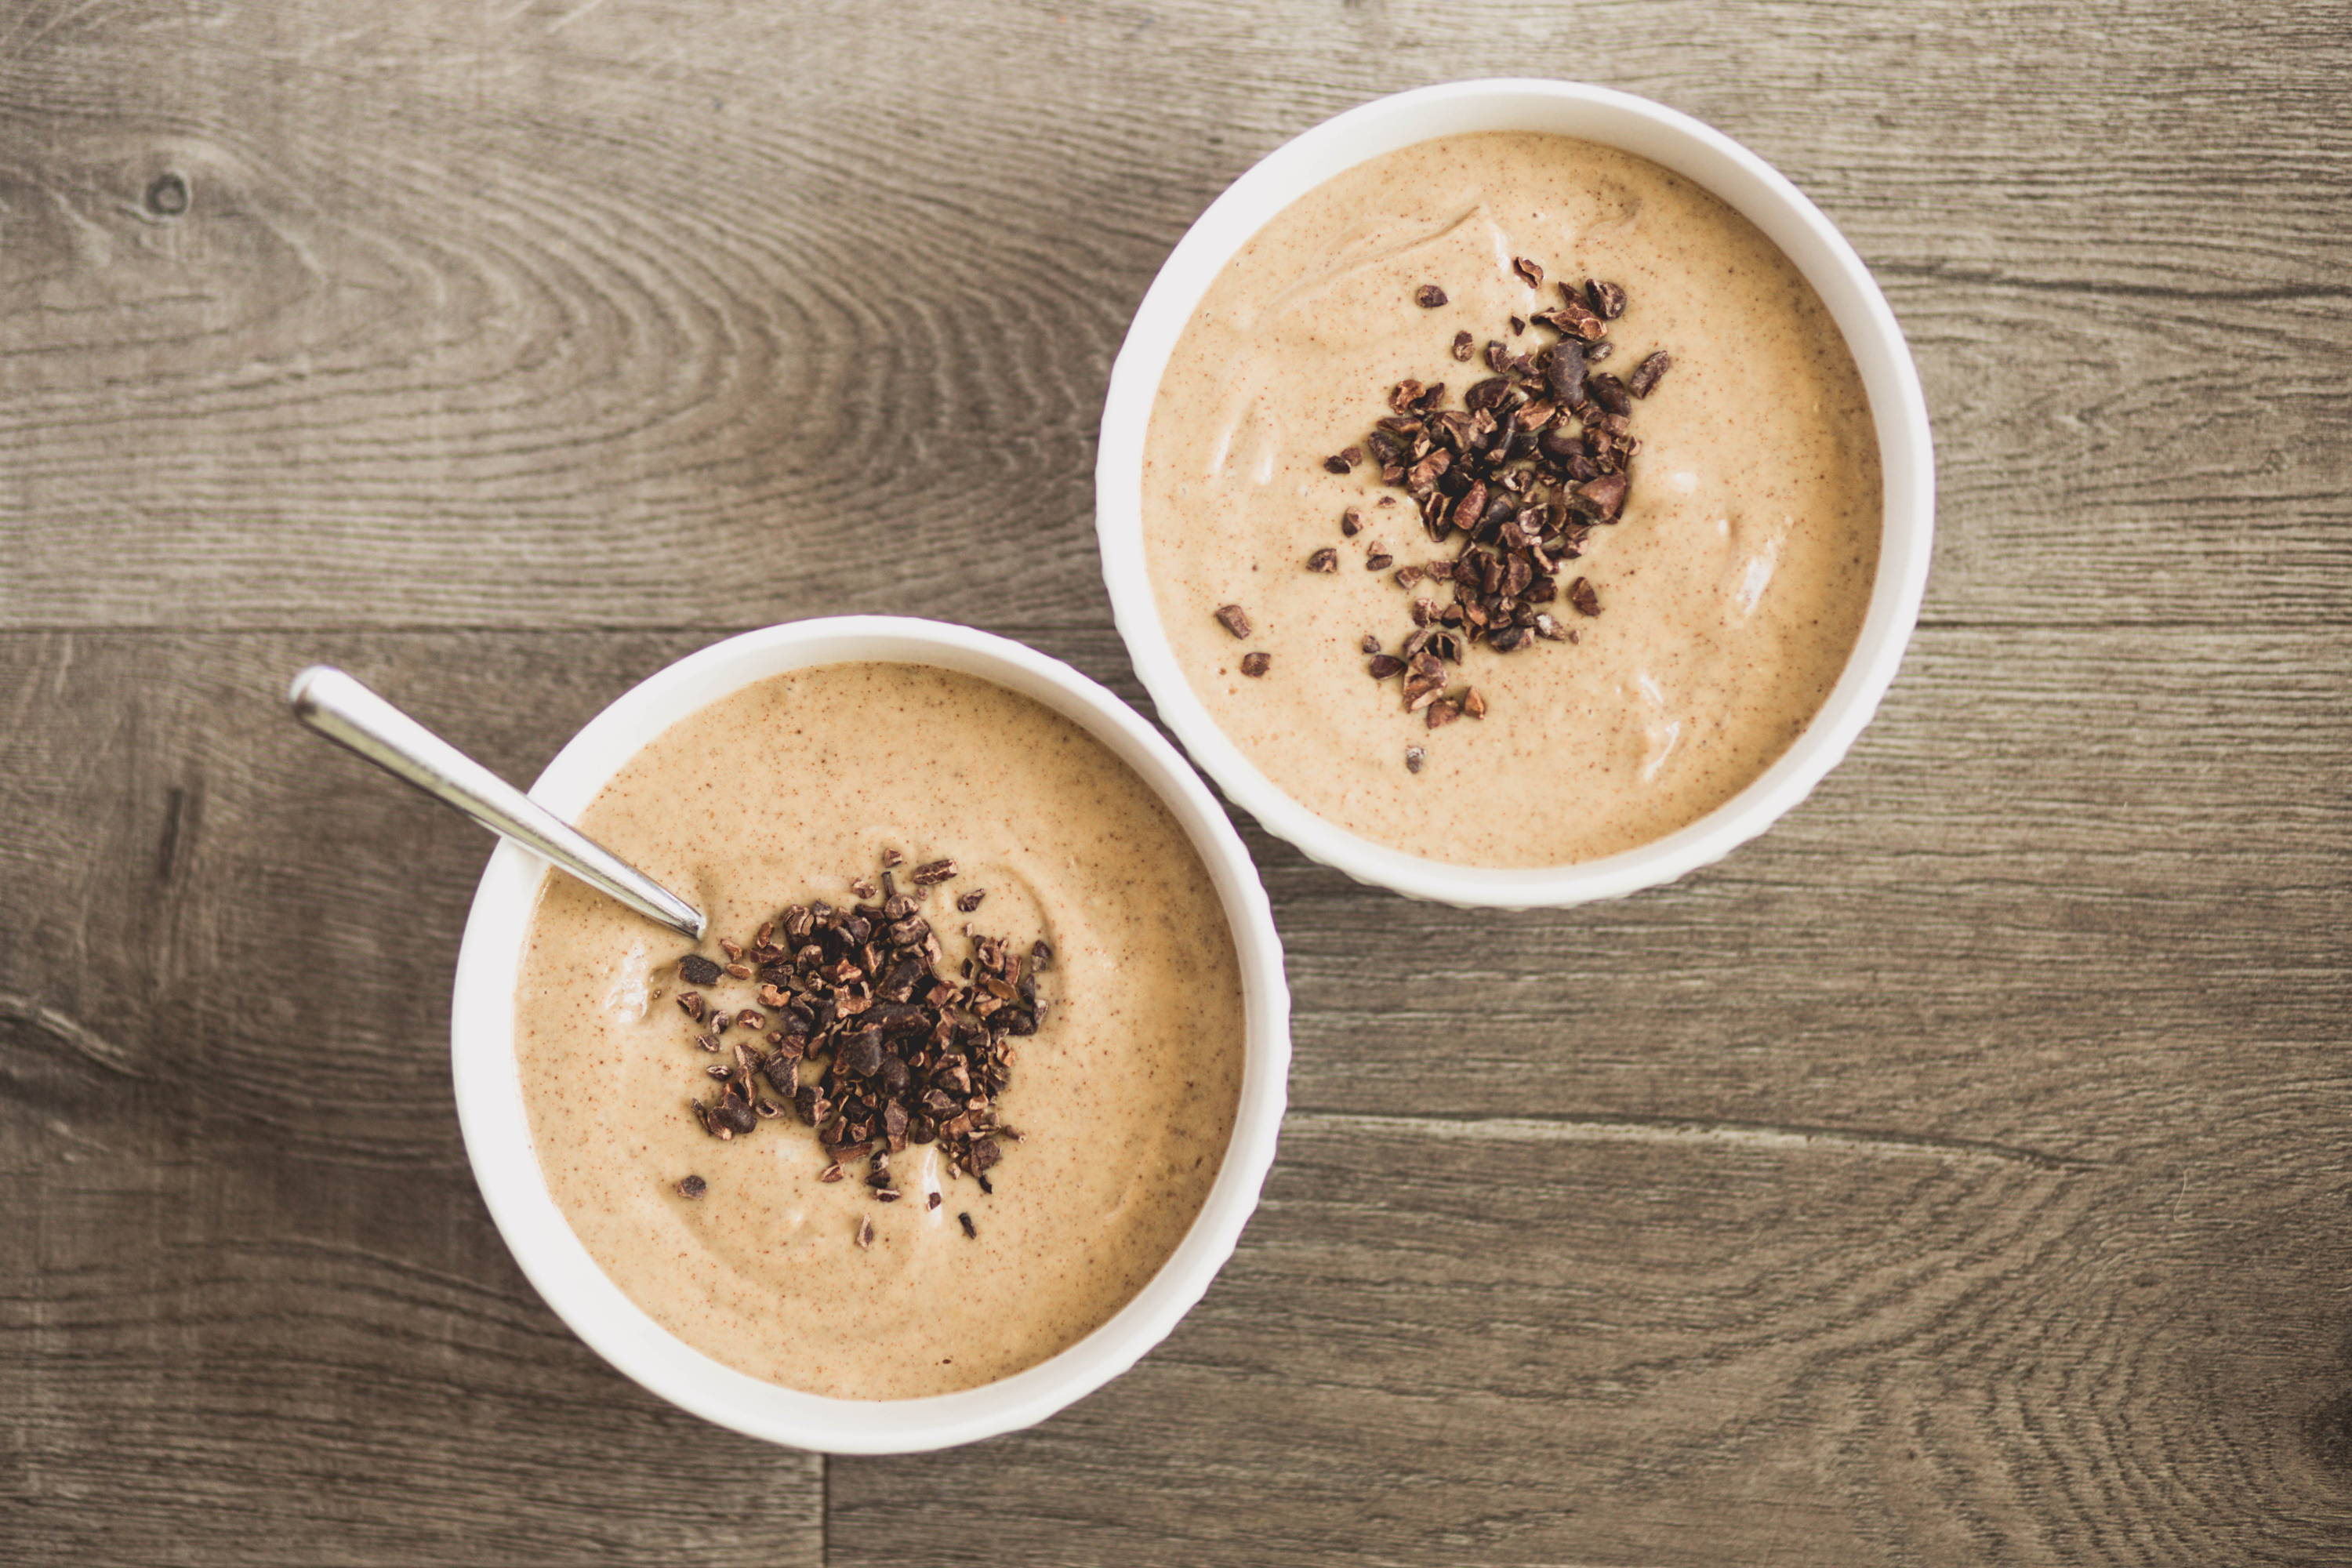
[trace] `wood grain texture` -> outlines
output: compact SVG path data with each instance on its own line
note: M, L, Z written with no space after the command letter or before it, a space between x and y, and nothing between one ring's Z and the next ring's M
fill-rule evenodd
M0 638L0 1561L15 1563L704 1563L822 1562L822 1461L719 1433L617 1377L553 1318L513 1266L481 1205L458 1142L446 1067L446 991L456 933L484 845L453 836L421 865L348 854L353 843L421 844L410 808L290 731L274 709L286 646Z
M0 35L0 510L16 542L0 625L748 625L852 606L1052 621L1099 614L1088 527L1093 421L1127 313L1181 229L1221 186L1286 135L1379 90L1492 71L1593 77L1684 106L1749 142L1816 195L1878 269L1916 343L1942 446L1943 530L1931 614L1979 623L2340 620L2348 467L2344 200L2352 32L2304 5L2218 17L2179 4L1765 8L1498 0L1466 23L1445 5L1100 5L709 6L680 0L437 0L358 16L331 0L15 0Z
M2343 636L2183 637L2179 660L2147 661L2128 627L2042 636L1929 627L1895 708L1820 795L1770 836L1677 889L1601 908L1473 920L1349 887L1256 834L1298 994L1296 1106L1266 1207L1203 1309L1136 1373L1041 1431L950 1457L832 1465L831 1560L1110 1562L1166 1550L1204 1563L1514 1562L2337 1562L2352 1546L2346 1186L2352 1083L2343 1055ZM319 1463L317 1426L354 1429L341 1464L387 1464L426 1522L524 1535L546 1486L578 1487L572 1526L604 1531L611 1451L632 1453L634 1551L658 1559L673 1527L723 1551L810 1525L803 1465L702 1430L602 1372L516 1279L467 1183L444 1067L446 968L485 847L478 832L286 725L274 694L302 659L338 658L509 773L526 777L605 699L709 634L108 634L0 636L16 700L0 749L0 880L29 912L0 947L10 1208L45 1221L0 1247L5 1384L31 1541L58 1542L57 1476L152 1473L94 1445L126 1426L186 1442L189 1419L255 1479ZM1111 634L1025 628L1027 639L1129 688ZM710 1466L784 1468L748 1514L707 1515ZM331 1561L412 1560L360 1517L322 1534ZM210 1484L154 1498L152 1521L220 1494ZM319 996L251 983L266 973L321 976Z
M2324 1181L2264 1191L2271 1170L2236 1166L2215 1198L2268 1234L2264 1284L2242 1272L2243 1238L2174 1219L2175 1193L2114 1170L2056 1168L2007 1154L1866 1139L1823 1144L1770 1134L1294 1115L1267 1199L1242 1251L1202 1308L1137 1373L1046 1427L950 1455L835 1465L832 1561L990 1563L1014 1540L1024 1563L1629 1564L2207 1562L2341 1563L2352 1528L2341 1468L2308 1438L2345 1382L2340 1280L2342 1205Z
M1048 1564L2341 1563L2352 1560L2352 338L2340 258L2352 236L2352 32L2325 5L1664 4L819 4L478 0L0 0L0 1563L1017 1563ZM1808 189L1874 266L1915 344L1937 432L1942 526L1926 624L1879 721L1814 797L1763 839L1671 889L1583 910L1467 916L1363 890L1244 824L1273 897L1296 994L1293 1112L1265 1205L1203 1305L1138 1370L1038 1430L940 1457L824 1463L726 1436L626 1384L563 1330L513 1268L471 1186L448 1100L446 989L483 837L286 725L278 696L301 663L342 661L508 774L527 777L597 708L656 667L740 626L855 608L939 615L1019 636L1136 698L1089 546L1093 423L1125 320L1169 247L1214 192L1284 137L1381 90L1498 72L1584 77L1655 95L1741 137Z

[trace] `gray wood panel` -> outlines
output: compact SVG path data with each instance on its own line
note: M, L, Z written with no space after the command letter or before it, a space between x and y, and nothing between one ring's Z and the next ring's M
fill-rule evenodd
M1242 1252L1202 1308L1135 1373L1046 1427L947 1455L834 1467L833 1562L986 1563L1011 1554L1026 1563L1638 1564L2154 1562L2341 1563L2352 1529L2339 1454L2308 1436L2341 1428L2343 1357L2341 1204L2326 1181L2263 1192L2276 1168L2257 1161L2224 1167L2184 1223L2176 1189L2120 1170L2056 1167L2000 1152L1858 1140L1314 1115L1293 1117L1268 1198ZM2233 1221L2203 1205L2252 1200Z
M2346 1067L2352 713L2349 29L2329 6L1577 4L706 5L677 1L0 0L0 1562L670 1563L2333 1563L2352 1560L2352 1068ZM1288 134L1380 90L1503 71L1600 79L1698 112L1780 163L1847 229L1912 334L1938 433L1942 530L1925 627L1878 723L1813 798L1765 838L1675 888L1582 911L1468 915L1367 892L1244 825L1275 900L1297 1002L1293 1111L1265 1205L1203 1305L1137 1371L1039 1429L944 1456L827 1462L737 1439L669 1409L607 1370L548 1312L509 1262L470 1184L448 1099L446 987L486 839L284 722L283 679L314 658L346 662L508 773L528 777L585 717L657 665L740 626L855 608L940 615L1020 636L1139 698L1108 620L1089 536L1094 418L1127 315L1181 230L1225 182Z
M1165 7L942 4L816 11L643 0L488 6L451 0L346 15L335 5L16 0L19 24L0 58L0 504L23 522L0 625L740 625L849 607L1055 622L1100 614L1088 529L1093 421L1126 315L1176 236L1219 187L1283 138L1375 91L1484 71L1596 76L1701 113L1780 162L1845 226L1916 337L1942 445L1943 539L1931 612L1984 622L2341 619L2347 410L2343 172L2352 136L2339 86L2352 36L2318 6L2218 18L2191 6L1772 7L1728 23L1716 5L1402 5Z
M287 723L275 709L298 637L263 647L237 638L0 637L0 1561L197 1563L704 1563L822 1562L823 1461L720 1433L617 1377L543 1307L489 1226L457 1136L445 1035L454 942L487 840L461 821L436 822ZM420 642L406 684L441 660Z
M1831 784L1775 833L1676 889L1591 910L1473 918L1359 890L1258 836L1300 1005L1294 1113L1268 1202L1227 1277L1161 1354L1044 1431L940 1458L833 1463L833 1558L1117 1560L1168 1540L1202 1563L1678 1561L2229 1561L2225 1544L2268 1520L2267 1561L2325 1563L2352 1545L2334 1424L2352 1401L2343 1353L2341 1180L2352 1085L2341 1058L2343 638L2333 633L2206 640L2207 661L2150 662L2126 628L2042 636L1928 628L1895 708ZM709 634L18 634L0 638L17 693L0 747L0 879L27 910L0 949L9 1206L43 1223L0 1244L0 1278L20 1281L3 1361L34 1542L66 1542L51 1489L62 1470L150 1477L97 1435L187 1421L252 1484L326 1463L434 1502L421 1521L518 1529L552 1494L577 1531L605 1531L617 1475L643 1490L624 1545L660 1560L672 1537L724 1546L810 1538L810 1466L698 1427L600 1370L516 1278L469 1187L447 1098L445 981L483 837L285 724L273 695L299 661L330 656L383 684L503 769L526 777L602 700ZM1127 687L1110 634L1031 631L1030 639ZM217 1480L107 1524L117 1544L203 1500L257 1506ZM380 1521L339 1511L310 1545L395 1561ZM2106 762L2071 784L2056 761L2095 729ZM706 1484L712 1465L770 1478L751 1497Z

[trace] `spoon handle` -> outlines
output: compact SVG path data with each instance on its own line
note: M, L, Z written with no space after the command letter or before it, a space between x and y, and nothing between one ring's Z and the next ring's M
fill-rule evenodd
M313 666L297 674L289 691L289 702L298 721L656 921L698 942L707 928L704 914L433 733L348 673L330 666Z

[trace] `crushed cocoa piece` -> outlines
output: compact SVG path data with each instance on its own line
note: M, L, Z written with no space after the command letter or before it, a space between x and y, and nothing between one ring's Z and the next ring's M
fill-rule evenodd
M716 1100L688 1102L698 1123L714 1138L730 1142L793 1110L830 1156L819 1181L840 1182L850 1161L870 1157L866 1184L882 1203L901 1197L889 1173L889 1157L914 1143L937 1143L950 1173L971 1174L988 1192L986 1173L1004 1154L995 1105L1010 1079L1013 1038L1035 1035L1047 1011L1036 977L1051 960L1051 949L1039 941L1024 957L1000 938L971 934L971 954L951 976L931 926L887 870L877 883L856 879L861 898L884 897L844 911L823 902L793 907L763 926L745 952L759 961L759 1008L728 1009L688 992L679 1001L695 1023L710 1022L694 1043L708 1053L719 1051L719 1030L733 1024L751 1037L732 1038L732 1060L709 1063L705 1072L720 1089ZM909 880L925 890L957 877L957 862L942 857L914 868ZM956 901L966 913L978 906L985 889L971 889Z
M1239 640L1245 639L1250 636L1252 625L1245 612L1236 604L1228 604L1217 609L1215 617L1234 637Z
M1627 309L1622 285L1588 278L1556 282L1560 303L1509 321L1514 337L1532 323L1550 328L1558 337L1523 352L1498 339L1485 345L1487 376L1462 390L1457 406L1447 405L1445 384L1404 377L1388 390L1387 408L1352 454L1378 468L1383 507L1408 500L1429 538L1453 553L1394 572L1401 587L1450 586L1450 598L1413 597L1407 607L1414 628L1395 654L1384 653L1376 633L1361 643L1376 680L1402 677L1402 705L1433 730L1489 711L1483 691L1453 684L1470 649L1513 655L1540 641L1576 643L1579 636L1549 607L1562 598L1580 616L1598 616L1601 596L1587 576L1561 584L1561 567L1581 557L1593 528L1614 524L1624 515L1639 440L1631 433L1631 410L1671 364L1664 350L1652 353L1627 381L1593 368L1615 352L1607 327ZM1541 287L1548 274L1532 258L1513 258L1513 271L1530 287ZM1390 549L1375 540L1367 545L1366 569L1383 572L1396 563ZM1453 335L1448 353L1462 363L1475 340L1466 329ZM1352 537L1362 527L1362 511L1352 505L1342 514L1342 531ZM1431 283L1414 296L1428 309L1445 303L1444 291ZM1336 570L1336 552L1317 551L1308 563L1317 572ZM1245 641L1249 625L1244 616L1227 628ZM1418 773L1426 756L1413 746L1407 765Z
M1240 668L1243 675L1253 679L1263 678L1270 668L1271 659L1269 653L1262 651L1252 651L1244 655L1240 662Z
M1448 297L1444 289L1433 284L1424 284L1416 289L1414 297L1416 303L1425 309L1438 309L1448 303Z
M1630 488L1627 476L1621 472L1599 475L1574 487L1572 505L1580 501L1583 503L1578 510L1584 510L1597 521L1614 521L1620 514Z
M1330 547L1325 547L1316 551L1307 558L1307 566L1309 571L1323 574L1336 573L1339 565L1338 551Z
M1580 295L1574 286L1563 280L1559 287L1564 302L1552 310L1538 313L1532 320L1552 325L1564 335L1589 342L1595 341L1605 335L1605 321Z

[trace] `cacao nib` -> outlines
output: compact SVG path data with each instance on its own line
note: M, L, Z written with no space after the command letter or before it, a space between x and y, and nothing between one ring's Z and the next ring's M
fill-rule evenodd
M1413 628L1394 656L1371 633L1360 644L1376 681L1403 677L1403 706L1432 730L1488 713L1488 699L1475 686L1447 693L1448 670L1476 647L1508 656L1541 641L1576 643L1580 637L1548 607L1562 598L1581 616L1600 614L1599 590L1587 576L1562 583L1560 568L1583 555L1591 529L1622 518L1641 444L1631 430L1632 405L1653 390L1672 362L1664 350L1652 351L1627 380L1593 368L1614 354L1608 327L1628 309L1627 292L1620 283L1556 279L1559 303L1507 323L1515 339L1534 323L1557 336L1518 347L1500 336L1484 344L1485 374L1447 406L1445 384L1405 377L1391 386L1363 442L1326 460L1334 472L1350 472L1369 455L1381 486L1408 497L1430 539L1451 554L1395 569L1394 580L1410 593L1433 584L1440 596L1412 596L1405 606ZM1457 363L1481 358L1472 329L1452 332L1443 350ZM1510 270L1529 288L1545 287L1549 273L1534 258L1513 257ZM1249 639L1251 624L1238 605L1227 605L1217 616L1237 640ZM1307 557L1310 572L1335 574L1339 552L1326 546ZM1367 571L1389 571L1396 558L1374 541L1364 555ZM1433 282L1415 289L1416 302L1434 310L1449 300ZM1244 675L1264 676L1271 659L1255 649L1241 661ZM1362 509L1350 505L1340 518L1344 536L1363 531ZM1416 745L1406 762L1418 773L1427 759Z

